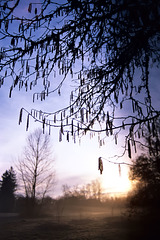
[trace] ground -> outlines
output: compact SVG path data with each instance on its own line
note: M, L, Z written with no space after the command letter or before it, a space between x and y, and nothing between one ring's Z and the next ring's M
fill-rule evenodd
M64 217L57 218L53 217L33 218L27 218L16 216L8 216L0 215L0 239L3 240L104 240L133 240L143 239L147 240L152 239L159 239L156 233L159 233L158 226L159 224L155 225L148 223L151 221L143 221L138 218L129 218L123 214L119 215L103 215L82 216Z

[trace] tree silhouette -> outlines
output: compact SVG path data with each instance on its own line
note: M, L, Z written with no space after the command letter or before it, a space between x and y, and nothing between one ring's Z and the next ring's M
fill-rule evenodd
M0 182L0 211L5 212L9 212L13 211L14 204L15 198L15 193L17 186L16 174L15 173L12 167L10 169L5 171L5 172L2 176L2 180Z
M160 170L158 165L157 164L157 158L144 155L142 155L137 158L136 158L132 167L131 166L130 175L131 180L137 181L136 182L135 189L133 189L133 191L130 197L130 206L133 207L141 206L142 208L147 207L151 208L149 209L153 209L155 208L159 209L160 191Z
M160 4L158 0L153 1L149 0L145 1L135 0L107 0L103 1L93 0L71 0L59 2L59 1L42 0L40 4L35 2L28 5L28 12L23 16L17 11L20 7L20 0L14 2L3 0L0 4L1 15L0 20L1 29L0 34L1 49L0 56L0 86L9 78L13 81L10 87L9 96L10 98L14 88L25 88L27 92L42 81L42 90L38 93L34 93L33 98L33 102L37 99L44 100L50 95L56 92L60 95L65 80L69 81L70 79L74 87L71 92L68 106L48 113L35 109L30 111L21 108L19 122L21 124L23 111L28 113L26 128L28 131L30 116L43 124L43 129L48 126L50 132L50 127L59 127L60 131L60 142L64 134L69 142L70 134L74 139L90 131L91 135L95 132L101 133L99 140L101 146L106 136L115 134L115 142L117 142L117 136L121 129L127 128L128 132L125 143L131 158L131 143L135 145L135 138L143 136L143 128L147 126L154 132L154 122L160 114L159 110L154 108L149 87L151 76L150 77L151 64L155 67L159 65L160 52L159 48L160 40L159 36L160 22ZM126 108L127 103L131 103L132 109L127 115L120 114L119 109Z
M158 119L155 124L156 131L156 135L152 135L151 131L146 131L144 134L145 141L145 145L142 146L147 150L145 155L141 155L134 160L133 163L130 168L130 179L134 181L136 180L136 190L137 191L133 192L133 195L130 200L130 205L133 206L137 206L141 205L143 207L147 206L151 208L158 207L159 209L160 191L160 150L159 146L160 136L160 130L159 119Z
M53 165L53 159L52 155L49 135L46 134L44 135L41 129L37 129L27 137L26 146L25 146L23 154L21 158L19 158L17 165L17 170L19 174L21 184L25 193L26 198L30 199L34 206L37 198L41 199L42 202L47 192L48 193L51 189L53 190L55 182L55 171Z

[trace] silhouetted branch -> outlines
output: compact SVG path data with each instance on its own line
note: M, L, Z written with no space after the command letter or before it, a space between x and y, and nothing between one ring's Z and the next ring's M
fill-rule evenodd
M27 4L28 12L23 16L17 15L17 12L20 7L20 0L10 7L8 1L3 0L0 4L0 8L2 12L0 19L1 26L0 35L1 50L0 51L0 87L8 77L14 80L10 87L9 96L12 97L12 91L16 88L30 90L42 82L42 89L38 92L33 94L33 101L38 100L42 101L56 92L61 96L61 89L65 82L70 85L69 81L74 82L75 86L71 92L69 101L67 106L50 112L32 109L31 112L25 109L20 111L19 123L22 123L22 115L23 111L27 111L27 121L26 130L28 130L30 116L36 121L41 123L45 132L45 126L49 126L49 133L51 127L58 127L60 132L60 140L62 140L62 135L66 134L67 141L70 135L75 137L80 137L88 132L101 133L100 146L104 137L113 135L117 144L117 135L125 128L128 132L126 135L127 140L129 157L131 157L130 146L131 141L135 142L137 135L143 138L143 132L144 128L151 128L155 132L154 125L155 121L159 118L160 111L154 108L152 102L152 97L150 91L150 84L151 78L150 74L151 66L159 66L160 52L159 46L160 36L160 5L159 1L119 1L107 0L103 1L81 0L72 0L61 3L43 0L40 4L35 2ZM117 110L121 109L125 109L125 103L132 106L126 117L119 111L117 116ZM135 76L138 70L139 77ZM55 87L52 86L56 83Z

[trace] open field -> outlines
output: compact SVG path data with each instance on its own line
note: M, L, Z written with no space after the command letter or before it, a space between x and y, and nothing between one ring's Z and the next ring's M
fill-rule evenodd
M57 220L55 217L37 218L22 218L15 216L7 216L1 215L0 220L0 240L104 240L102 239L111 240L123 240L152 239L160 239L156 234L160 232L159 229L159 224L156 220L156 225L151 224L150 221L143 220L137 219L129 219L123 215L111 216L98 215L86 216L80 216L68 217L66 216Z

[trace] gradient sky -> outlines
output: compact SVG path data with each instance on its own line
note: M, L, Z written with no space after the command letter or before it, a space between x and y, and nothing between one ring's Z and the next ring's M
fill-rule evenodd
M102 180L103 186L107 192L118 191L118 192L123 191L128 187L127 166L122 165L122 177L119 176L118 165L112 164L104 160L104 171L101 176L98 170L98 158L101 156L114 162L115 158L109 158L117 154L121 154L123 151L122 144L119 140L119 145L115 145L114 139L108 139L107 144L100 148L96 135L93 139L90 139L89 135L85 136L81 139L81 143L79 143L78 138L76 145L72 140L68 142L65 140L59 143L59 130L51 128L51 140L53 148L53 156L55 160L56 180L57 181L56 188L56 195L60 193L62 185L67 184L70 186L81 185L86 184L93 180L98 178ZM48 98L43 102L40 101L32 102L32 96L33 92L26 92L23 90L19 92L18 90L13 91L12 99L8 97L9 93L8 84L5 84L0 90L0 133L0 175L2 175L4 171L14 165L16 161L21 154L23 150L27 136L37 128L42 127L40 123L35 123L32 119L27 133L26 130L26 117L24 113L22 124L18 126L19 112L22 106L23 107L29 110L33 108L50 111L55 106L60 106L63 102L66 106L68 102L67 94L65 90L67 86L62 87L62 94L60 97L56 92L55 95ZM128 157L119 160L120 162L125 160L128 161Z
M93 180L98 178L102 180L103 186L106 188L108 192L113 191L123 191L128 185L128 180L126 172L129 167L122 166L122 177L119 176L118 165L112 164L104 160L104 171L101 176L98 170L98 158L101 156L112 161L116 159L109 158L117 154L121 154L124 149L120 147L123 144L115 145L113 139L110 139L105 146L99 147L97 136L91 140L88 135L81 139L81 144L78 140L76 144L71 140L69 143L65 140L59 143L59 132L55 129L52 128L51 133L51 140L53 148L53 155L55 160L56 180L57 181L56 188L56 195L60 193L62 185L67 184L71 186L86 184ZM54 104L66 101L66 97L56 95L56 96L49 98L44 102L38 101L33 104L32 99L32 93L23 91L22 92L17 90L13 92L12 98L8 97L9 90L7 86L3 86L0 90L0 134L0 175L2 175L4 171L14 165L16 161L21 154L25 145L26 137L37 128L42 127L40 123L31 122L28 133L25 129L26 125L26 118L24 114L22 125L18 125L19 113L21 107L28 109L35 108L43 110L51 109ZM120 162L125 160L124 159L119 159ZM128 157L125 158L128 162Z
M101 176L98 170L98 158L101 156L111 161L124 162L130 163L127 153L123 158L118 159L113 155L121 155L123 151L124 135L118 137L118 145L115 145L114 140L115 139L109 138L104 146L99 147L97 136L90 140L89 134L81 139L81 145L78 141L75 145L71 140L69 143L65 140L59 143L59 133L56 129L52 129L51 134L51 138L55 162L56 178L57 183L55 193L56 195L60 194L62 185L67 184L71 186L90 183L89 182L98 178L101 180L106 192L122 192L127 189L130 185L128 178L128 166L124 165L121 166L122 173L119 177L118 164L112 164L104 160L103 162L104 168L103 174ZM14 163L21 154L25 145L26 137L37 128L41 127L41 124L31 121L28 133L25 131L26 123L26 119L24 115L22 125L18 126L19 110L23 107L29 110L33 108L41 110L50 111L55 110L55 106L61 107L63 104L67 105L69 101L68 97L70 85L67 82L62 89L61 96L56 93L48 98L47 98L45 102L38 101L33 104L32 99L32 95L34 91L29 92L14 90L11 98L8 97L9 93L9 85L6 83L0 90L0 103L1 101L0 110L0 177L4 171L12 166L14 167ZM159 95L160 86L158 82L160 74L160 71L154 69L151 73L151 77L152 79L150 88L152 92L153 102L155 105L159 107L160 99L160 93ZM129 111L129 106L121 111L121 113ZM26 7L24 7L22 11L26 11Z

